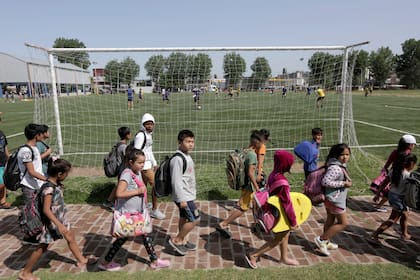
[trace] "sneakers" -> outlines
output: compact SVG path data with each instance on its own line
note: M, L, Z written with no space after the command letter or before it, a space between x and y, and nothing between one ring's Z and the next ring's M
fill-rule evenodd
M103 202L102 207L106 209L106 210L113 211L114 211L114 203L107 200Z
M106 264L99 262L98 267L99 269L112 272L115 271L117 271L121 269L121 265L115 262L112 262L112 261Z
M189 242L187 240L187 243L183 245L188 249L188 250L193 251L197 250L197 245Z
M327 248L328 240L321 240L319 236L315 238L314 241L317 246L322 254L329 257L330 253Z
M156 210L152 210L150 214L152 218L159 219L157 220L162 220L166 218L165 214L160 211L159 209L154 209Z
M327 241L327 249L330 250L334 250L338 249L338 244L334 243L330 241Z
M183 256L187 254L188 250L188 249L185 245L181 244L176 244L171 240L173 239L169 239L169 241L168 242L171 247L178 253Z
M156 269L165 268L169 267L171 263L170 262L169 260L157 259L156 261L150 264L150 266L152 269Z
M381 208L376 208L374 209L378 212L386 213L387 212L387 208L383 207L379 207Z

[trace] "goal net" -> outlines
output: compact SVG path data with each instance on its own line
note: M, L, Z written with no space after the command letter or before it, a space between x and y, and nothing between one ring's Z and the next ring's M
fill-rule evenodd
M267 173L271 172L273 151L280 149L293 150L294 146L303 140L311 140L311 129L317 127L324 131L321 154L321 162L325 159L330 146L343 141L357 148L358 144L353 122L351 95L354 61L362 44L352 46L300 47L196 48L116 49L43 49L29 46L30 55L49 62L51 67L36 67L29 69L33 87L32 94L35 99L35 122L47 124L50 128L50 144L56 151L76 166L96 169L102 175L102 159L118 139L117 129L125 125L131 129L133 139L140 126L140 119L144 113L151 113L156 121L153 137L153 150L158 162L177 149L177 134L182 129L190 129L195 133L196 145L192 155L196 165L198 192L227 186L225 174L225 159L230 151L247 147L251 130L267 128L271 134L264 168ZM134 90L133 102L129 105L127 93L129 86ZM325 92L325 98L317 103L319 87ZM302 172L301 162L297 162L296 172ZM356 162L363 159L353 151ZM357 164L353 168L363 175Z

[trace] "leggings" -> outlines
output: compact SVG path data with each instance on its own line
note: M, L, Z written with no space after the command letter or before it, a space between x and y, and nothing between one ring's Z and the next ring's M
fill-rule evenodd
M112 244L112 245L104 259L108 262L111 262L114 257L119 250L120 250L123 245L128 239L129 238L117 238ZM149 236L145 235L143 237L143 243L149 255L150 261L153 262L157 260L158 258L155 252L153 244L153 238Z

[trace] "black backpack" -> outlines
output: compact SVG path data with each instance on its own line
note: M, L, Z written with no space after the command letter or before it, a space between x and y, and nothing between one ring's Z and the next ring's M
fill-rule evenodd
M165 160L161 162L161 163L156 171L155 176L155 180L154 191L156 195L156 197L161 198L159 197L169 196L172 192L171 176L170 167L170 162L174 157L179 156L182 158L183 162L183 173L185 173L187 165L186 159L181 153L177 152L170 157L166 156Z
M420 173L415 171L414 171L412 172L411 172L409 177L404 180L404 184L406 192L405 195L405 203L410 207L414 209L420 210Z
M21 173L18 163L18 154L21 148L24 147L28 147L30 150L32 154L32 161L34 160L34 156L32 148L28 145L26 144L21 146L15 151L15 152L10 155L7 161L4 172L3 179L5 185L8 190L15 191L19 189L20 187L20 183L23 177L26 175L27 170L26 168L21 178Z
M126 146L126 152L125 152L126 154L130 151L134 149L135 139L136 137L132 140L131 140L130 144ZM146 144L146 133L142 130L140 130L140 131L136 133L136 135L137 137L138 133L143 133L144 135L144 141L140 149L141 150L143 150Z
M115 177L119 175L122 164L124 159L118 154L118 150L119 146L123 143L119 142L118 141L113 147L109 153L104 157L103 164L104 172L107 177Z

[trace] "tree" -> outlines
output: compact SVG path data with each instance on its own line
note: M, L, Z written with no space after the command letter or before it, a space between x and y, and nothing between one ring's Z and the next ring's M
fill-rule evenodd
M166 60L166 82L164 86L171 89L184 88L185 83L187 76L187 72L188 58L186 54L180 52L176 52L170 54Z
M89 58L89 54L86 52L71 52L67 53L59 53L57 56L58 61L61 63L70 63L81 68L86 69L91 65ZM58 37L55 41L52 48L86 48L85 44L77 39L67 39L62 37Z
M367 71L369 65L368 63L369 53L363 50L361 50L357 53L354 54L358 56L357 57L355 63L353 75L353 82L352 80L353 85L363 85L365 84L366 74L366 69ZM350 57L349 60L350 64L353 60L353 57Z
M308 66L310 70L309 81L310 85L320 86L326 88L330 88L336 86L336 82L339 80L339 76L341 72L342 59L342 55L334 55L324 52L315 52L308 61Z
M160 88L159 81L160 83L160 78L163 74L165 69L166 59L162 56L164 55L153 55L155 56L151 56L144 66L148 76L152 79L153 82L155 82L157 87Z
M383 86L386 80L390 75L395 63L395 58L391 50L387 47L380 47L376 52L372 51L369 56L369 63L372 74L375 81L379 86Z
M396 57L396 72L400 78L401 84L407 85L408 88L420 88L420 40L410 39L405 41L402 45L402 49L403 53Z
M119 79L120 83L131 84L134 80L135 78L139 76L140 71L140 67L132 58L128 57L126 57L120 64L120 68L121 72L119 74Z
M210 77L211 70L212 66L212 61L208 54L200 53L196 54L198 55L193 55L189 56L188 61L187 74L188 72L187 78L193 83L198 84L202 84L206 82Z
M129 84L133 82L135 78L139 75L140 66L131 58L127 57L121 62L115 59L107 63L105 67L105 80L106 82L119 88L121 84Z
M246 63L244 59L239 54L232 52L234 53L229 53L224 56L223 68L224 70L224 76L226 79L226 84L229 88L231 86L234 87L239 86L239 82L241 81L243 74L246 70Z
M257 89L263 86L264 84L271 75L271 68L268 61L265 57L257 57L254 62L251 66L251 69L253 72L251 76L253 82L252 87L253 89Z

